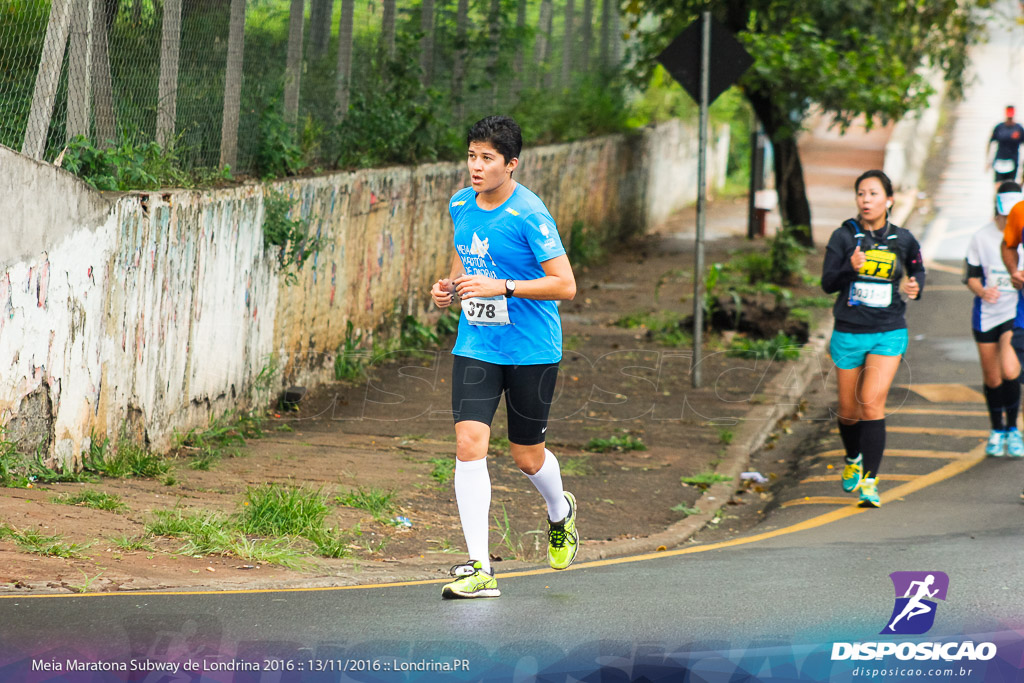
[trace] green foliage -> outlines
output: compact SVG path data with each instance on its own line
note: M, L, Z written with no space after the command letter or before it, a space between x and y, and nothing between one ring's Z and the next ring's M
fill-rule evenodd
M669 311L662 311L657 313L643 312L634 312L621 317L613 324L628 329L645 329L653 340L664 345L676 347L689 344L693 340L690 332L684 325L680 314Z
M137 477L155 478L165 474L171 469L171 463L161 456L148 451L128 438L121 436L115 449L111 453L109 439L104 439L101 443L95 436L91 441L90 452L84 463L84 470L108 477L117 478Z
M584 446L584 450L594 452L623 451L639 451L648 450L641 438L628 435L616 435L606 438L593 438Z
M0 529L0 539L10 539L23 551L44 556L71 559L80 558L82 551L88 548L90 544L81 544L66 542L61 534L47 535L36 529L19 530L7 524L1 524Z
M298 280L297 272L301 271L307 260L322 248L322 240L318 232L314 237L309 234L310 222L308 218L290 218L298 202L277 191L268 191L264 198L263 232L265 248L277 248L279 265L286 274L286 284L291 285L296 284Z
M150 537L146 535L131 537L126 534L116 536L108 538L112 544L119 549L128 552L141 550L148 551L155 550L150 542Z
M437 336L441 338L457 334L460 316L449 308L444 310L437 322L435 328Z
M727 352L727 355L737 357L756 360L778 360L785 361L799 359L801 351L801 346L786 334L780 332L774 338L768 339L735 338Z
M427 461L432 467L430 475L434 480L443 485L453 480L455 467L455 458L434 458Z
M194 512L190 513L180 508L169 510L153 510L151 519L145 524L145 530L147 534L158 536L179 537L190 535L210 536L213 532L209 529L217 530L226 528L227 520L223 515L207 512Z
M808 308L831 308L834 303L833 297L825 296L809 296L796 298L793 302L793 307Z
M291 534L301 535L308 531L322 528L325 518L329 511L325 496L319 490L311 491L303 488L271 484L264 484L259 486L247 488L239 523L240 530L246 534L272 536Z
M325 146L329 151L330 166L346 169L378 166L390 163L410 164L460 158L464 153L463 131L454 127L453 122L443 118L441 113L450 110L439 91L424 86L423 76L419 67L418 44L411 36L398 36L395 59L386 59L379 53L369 66L369 77L362 80L350 95L350 104L344 119L332 130Z
M493 518L494 526L498 533L498 538L493 547L493 553L499 557L502 550L514 559L521 560L529 560L534 552L540 552L540 539L547 530L534 530L521 533L512 527L506 508L502 503L500 516L496 513ZM528 536L535 536L532 550L528 543Z
M571 228L568 255L570 261L574 267L588 267L601 261L605 255L604 245L595 237L589 234L582 221L575 221Z
M240 533L236 533L229 538L227 546L222 554L230 554L251 562L280 565L289 569L300 570L306 567L308 562L299 551L293 547L293 540L288 538L260 539L252 539Z
M41 453L37 452L35 456L27 456L18 452L16 443L5 440L6 429L0 426L0 487L25 488L33 485L63 482L88 482L96 479L91 473L57 470L53 469L43 461Z
M336 354L334 362L334 374L336 380L352 382L364 377L367 360L366 354L359 351L363 341L363 334L354 335L354 326L351 320L346 322L346 336L342 346Z
M818 103L842 126L861 115L887 122L924 105L929 90L922 67L932 63L943 70L958 95L963 86L968 48L982 37L986 15L977 9L990 7L990 0L964 4L955 0L938 0L926 4L888 3L878 0L859 0L854 3L779 3L772 0L754 0L743 5L727 2L713 2L710 7L715 17L733 31L755 59L753 65L740 81L749 97L768 97L778 120L764 123L788 128L788 134L795 133L812 104ZM701 0L638 0L626 6L626 19L636 40L632 44L636 56L634 76L647 79L655 64L651 58L709 5ZM642 31L640 23L645 17L644 25L656 28Z
M320 531L311 533L307 537L316 547L317 555L328 558L344 558L351 555L352 537L333 528L327 528ZM357 527L354 531L355 535L361 533Z
M731 444L736 434L731 430L724 428L718 430L719 442L726 445Z
M68 143L61 166L81 178L95 189L108 191L153 190L168 187L191 187L233 180L229 169L225 167L219 169L197 168L190 172L183 170L184 166L174 148L163 148L157 142L136 143L126 137L116 146L98 148L88 139L82 136L76 136Z
M418 320L415 316L407 315L403 320L400 332L400 343L402 352L417 355L426 349L435 347L440 343L440 338L436 330L432 329Z
M262 112L259 124L259 138L261 143L257 148L252 160L254 173L261 178L268 179L294 176L304 168L302 151L297 141L298 135L296 128L285 121L281 112L283 108L280 101L275 99L269 102Z
M394 501L394 491L385 491L380 489L359 487L335 498L336 502L344 506L365 510L371 514L376 519L381 519L392 513L397 507Z
M206 471L210 469L224 456L237 457L241 455L241 447L245 445L248 438L258 439L264 436L264 420L256 411L236 416L226 413L218 418L212 418L206 430L191 429L184 435L175 434L175 451L178 456L184 455L191 456L187 466L192 469Z
M610 76L606 78L598 77L588 77L579 79L569 88L558 93L542 90L524 90L511 114L522 127L524 140L529 140L532 145L571 141L596 136L626 131L628 127L624 85L618 77Z
M679 512L684 514L684 516L690 516L694 515L701 514L701 512L698 508L689 506L684 503L681 503L669 509L675 512Z
M566 458L560 461L560 471L562 476L574 477L577 476L588 476L594 474L594 470L588 458L581 458Z
M65 493L54 498L54 502L64 504L122 513L128 511L128 507L118 495L90 489L77 493Z
M731 477L710 471L706 471L692 476L681 476L681 483L705 489L716 483L733 481Z
M992 0L913 2L886 2L882 0L856 0L852 2L779 2L775 0L751 0L742 3L724 0L633 0L623 5L629 38L626 62L632 64L632 79L637 87L647 84L655 67L655 56L705 9L733 33L753 57L753 64L738 82L741 90L776 149L777 186L789 190L780 208L785 224L810 221L800 165L794 139L814 106L818 108L843 130L861 117L867 125L884 124L924 107L933 90L928 82L931 66L945 75L954 98L961 95L967 72L968 50L982 38ZM810 244L810 233L802 233L805 242Z

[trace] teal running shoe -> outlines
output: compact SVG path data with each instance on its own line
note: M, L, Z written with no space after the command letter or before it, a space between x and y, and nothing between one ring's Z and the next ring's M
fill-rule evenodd
M846 464L842 473L842 489L848 493L856 491L861 482L863 477L862 457L859 453L856 458L852 461L845 459Z
M860 498L858 506L864 508L879 508L881 505L880 498L877 489L876 478L864 478L860 485Z
M1015 458L1019 458L1024 457L1024 439L1016 427L1006 430L1005 435L1006 451L1008 456Z
M985 450L985 455L993 457L1000 457L1005 455L1007 447L1007 433L1002 430L991 430Z

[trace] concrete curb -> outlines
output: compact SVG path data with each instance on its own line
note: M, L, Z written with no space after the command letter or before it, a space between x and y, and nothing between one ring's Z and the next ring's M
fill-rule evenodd
M834 321L829 314L812 332L809 342L802 349L801 358L792 365L784 364L771 380L763 393L775 399L771 404L754 405L745 417L717 472L730 477L732 481L711 485L694 504L702 513L689 516L660 532L644 538L621 540L601 543L591 541L580 547L578 561L604 559L609 557L651 552L678 546L706 525L729 500L739 484L739 475L747 469L751 454L761 448L779 420L792 412L799 403L799 399L815 375L820 376L821 362Z

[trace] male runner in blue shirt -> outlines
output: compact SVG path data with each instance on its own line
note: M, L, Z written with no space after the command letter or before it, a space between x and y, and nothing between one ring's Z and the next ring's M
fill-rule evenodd
M558 460L545 446L545 433L562 351L562 335L557 300L571 300L577 291L574 276L554 222L543 202L532 192L512 179L523 143L519 126L508 116L490 116L474 124L467 137L471 186L458 191L450 201L455 247L449 278L437 281L430 292L437 307L450 306L456 293L462 301L462 314L453 354L452 403L456 435L455 492L470 561L452 568L454 580L443 587L444 598L496 597L501 595L489 563L488 524L491 488L486 459L492 419L503 394L506 401L511 456L546 500L549 523L548 562L553 569L565 569L574 561L579 543L574 495L563 490Z

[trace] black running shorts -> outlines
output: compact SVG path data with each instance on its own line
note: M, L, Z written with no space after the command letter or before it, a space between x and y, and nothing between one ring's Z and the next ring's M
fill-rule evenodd
M989 330L983 332L975 330L971 330L976 343L997 343L1003 334L1014 330L1014 320L1011 319L1000 324Z
M545 442L545 433L558 373L558 363L530 365L500 365L462 356L454 356L452 379L452 409L455 423L470 420L490 425L503 394L506 402L509 442L519 445L535 445Z

